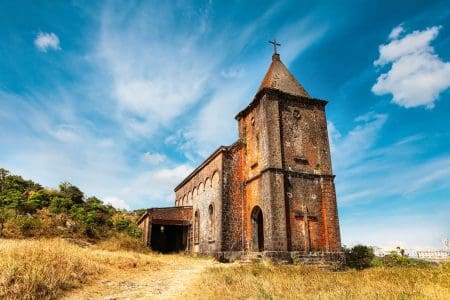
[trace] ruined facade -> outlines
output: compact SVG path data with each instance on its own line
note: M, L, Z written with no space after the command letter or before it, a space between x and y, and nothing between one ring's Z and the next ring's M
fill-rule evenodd
M254 98L246 108L237 114L239 138L233 145L220 147L175 188L175 207L147 210L138 222L144 233L144 239L150 247L163 252L181 250L214 255L219 258L229 260L253 252L272 257L292 257L293 253L301 254L316 253L335 254L341 251L340 233L325 111L326 101L311 97L281 62L279 55L275 53L272 58L272 62ZM176 246L161 248L160 240L177 239Z

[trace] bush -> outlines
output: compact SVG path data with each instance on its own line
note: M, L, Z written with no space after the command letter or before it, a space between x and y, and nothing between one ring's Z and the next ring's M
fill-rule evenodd
M116 230L120 232L123 231L127 230L131 223L131 221L127 219L119 219L115 221L114 226Z
M142 231L136 224L132 223L133 224L130 224L128 228L127 233L130 237L136 238L140 238L142 235Z
M21 235L25 237L36 236L34 235L39 235L40 232L42 227L42 223L40 219L25 215L17 215L14 220L15 225L16 225L19 230Z
M357 245L350 249L346 248L344 249L346 260L346 265L351 268L355 268L360 270L363 269L370 267L374 258L374 253L372 248L367 246L361 245Z

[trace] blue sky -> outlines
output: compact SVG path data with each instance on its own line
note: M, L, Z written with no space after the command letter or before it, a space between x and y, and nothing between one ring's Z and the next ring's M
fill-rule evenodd
M96 195L117 206L133 209L145 207L173 205L173 187L218 146L231 144L238 137L234 115L250 102L270 63L272 48L266 41L275 37L283 43L279 51L283 61L312 96L330 101L327 110L343 242L347 244L362 243L384 246L440 247L442 238L450 235L450 55L450 6L448 1L350 1L346 2L276 1L142 1L96 1L2 1L0 8L0 166L51 187L68 180L90 195Z

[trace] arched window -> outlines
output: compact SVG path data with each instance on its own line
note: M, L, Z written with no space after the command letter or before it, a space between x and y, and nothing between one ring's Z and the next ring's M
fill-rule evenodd
M208 210L209 220L209 240L214 240L215 238L215 221L214 212L214 208L212 204L211 203Z
M216 171L215 171L212 177L212 186L217 186L219 185L220 177L218 172Z
M197 187L194 187L192 195L192 199L193 201L197 199L198 194ZM193 203L192 201L191 206Z
M200 217L198 209L195 213L194 222L194 243L198 244L199 243L200 227Z

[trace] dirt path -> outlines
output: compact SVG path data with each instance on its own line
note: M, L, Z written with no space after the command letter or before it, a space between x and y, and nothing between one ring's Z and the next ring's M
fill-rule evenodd
M129 270L116 274L106 273L103 278L71 292L62 299L100 299L104 300L143 299L175 299L187 287L198 278L206 268L219 264L211 259L205 259L187 258L180 261L179 259L169 261L157 271L152 271L143 269L137 270Z

